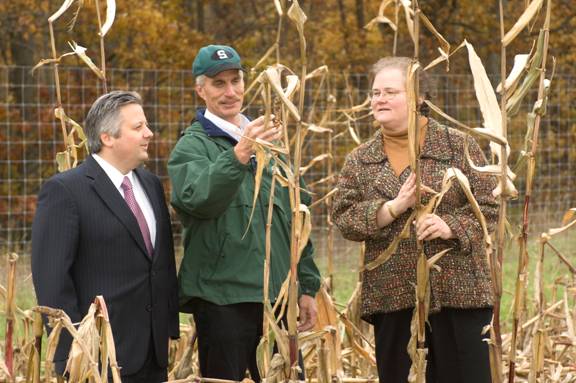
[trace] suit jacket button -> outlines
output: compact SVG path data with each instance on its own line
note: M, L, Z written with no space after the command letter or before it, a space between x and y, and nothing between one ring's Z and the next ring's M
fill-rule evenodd
M147 312L151 312L152 310L152 304L151 306L150 304L146 306L146 310Z

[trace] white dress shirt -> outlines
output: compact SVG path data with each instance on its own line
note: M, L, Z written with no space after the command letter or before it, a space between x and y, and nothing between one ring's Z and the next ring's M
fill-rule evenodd
M156 221L151 204L140 182L133 171L131 171L124 175L112 165L100 156L96 154L92 154L93 157L102 168L123 198L124 198L124 191L121 186L125 175L127 176L131 181L135 198L142 211L147 223L149 229L151 242L153 246L155 245L156 229Z
M221 118L212 113L206 108L204 115L204 117L210 121L219 128L228 134L232 137L238 142L243 134L245 126L251 121L247 117L240 113L241 120L240 127Z

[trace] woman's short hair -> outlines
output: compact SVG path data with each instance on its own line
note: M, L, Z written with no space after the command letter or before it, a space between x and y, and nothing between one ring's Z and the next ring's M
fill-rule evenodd
M413 61L413 59L408 57L385 57L380 59L374 64L372 66L370 72L370 84L372 84L377 74L385 69L398 69L403 75L405 81L406 77L406 74L410 65ZM424 71L419 71L419 91L421 96L425 99L430 100L432 96L433 85L430 77L428 73ZM421 114L428 116L428 108L426 104L421 104Z

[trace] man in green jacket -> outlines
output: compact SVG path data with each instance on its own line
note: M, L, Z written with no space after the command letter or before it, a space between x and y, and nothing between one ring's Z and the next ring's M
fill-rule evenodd
M244 93L244 74L238 53L230 46L210 45L200 49L193 63L197 94L206 102L206 109L199 109L192 125L187 128L173 150L168 163L168 170L172 184L172 204L178 213L184 227L184 256L179 273L180 311L193 313L198 333L200 370L203 377L242 381L247 368L256 383L260 380L256 364L256 348L262 335L263 299L263 280L266 224L271 186L271 169L265 169L252 220L249 225L255 186L254 174L256 167L252 145L255 139L271 141L281 138L281 130L276 128L265 129L263 116L251 121L241 113ZM271 233L271 250L269 294L271 303L276 300L290 267L291 208L288 190L276 183L274 194ZM311 329L316 321L316 306L314 298L320 284L320 276L312 257L313 247L309 241L298 264L300 331ZM303 203L309 202L309 195L302 193Z

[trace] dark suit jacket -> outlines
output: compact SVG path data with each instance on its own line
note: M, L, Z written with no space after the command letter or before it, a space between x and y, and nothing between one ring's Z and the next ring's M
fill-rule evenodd
M160 366L168 366L168 337L177 338L179 333L176 272L170 219L161 183L156 176L143 169L135 169L135 173L143 187L152 205L157 224L155 251L151 259L147 254L146 249L137 221L123 198L96 160L90 156L78 167L52 177L43 186L39 194L37 208L32 230L32 272L38 304L63 309L74 322L80 322L96 295L103 295L107 305L119 363L123 375L135 373L143 366L152 339L154 343L157 361ZM71 339L64 330L55 357L57 373L63 373Z

